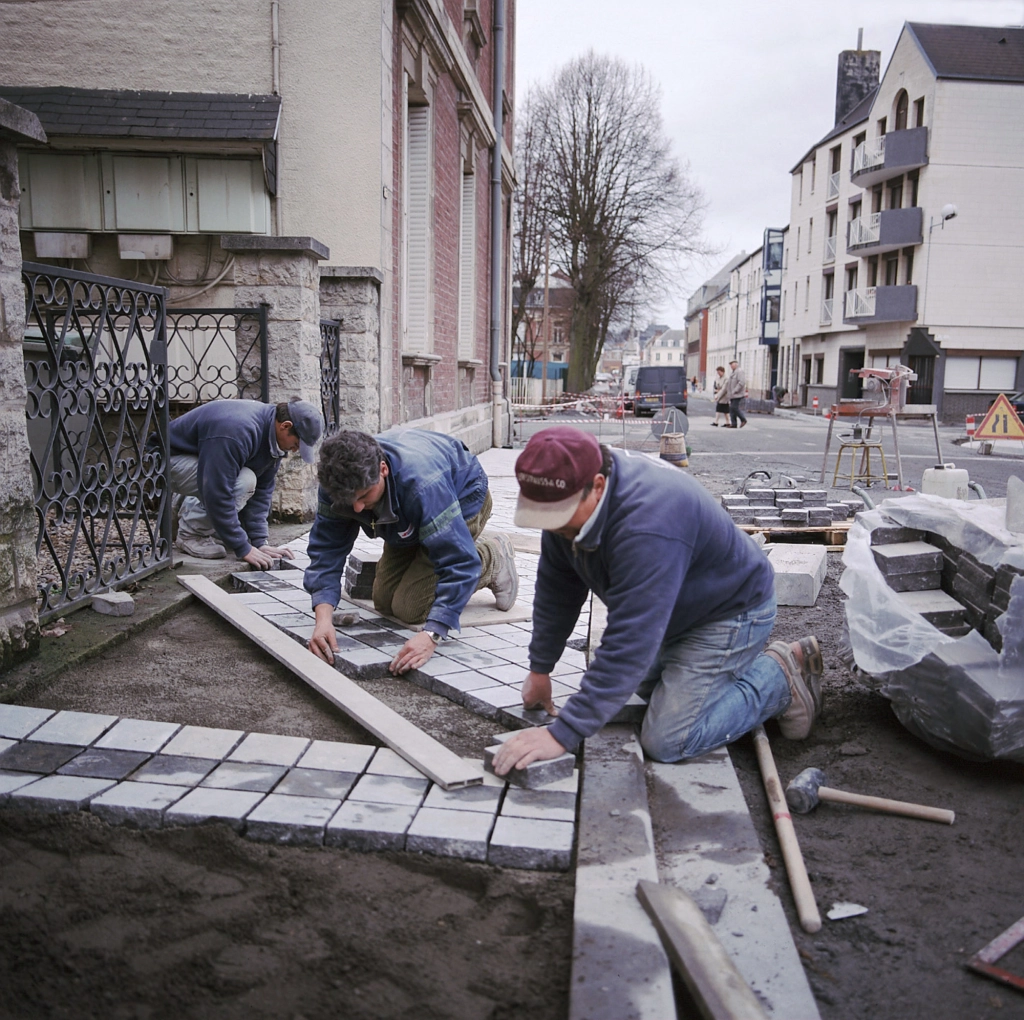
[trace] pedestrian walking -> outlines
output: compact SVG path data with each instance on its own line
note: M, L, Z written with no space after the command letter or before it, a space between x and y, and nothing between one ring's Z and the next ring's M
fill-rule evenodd
M745 375L737 360L731 360L730 365L731 373L726 381L724 393L729 405L730 423L724 427L730 428L745 427L747 419L741 407L742 402L748 394Z
M726 381L724 365L716 367L716 375L713 381L713 398L715 402L715 418L711 425L717 428L720 424L719 419L722 419L721 424L727 426L729 422L729 407L728 400L725 394Z

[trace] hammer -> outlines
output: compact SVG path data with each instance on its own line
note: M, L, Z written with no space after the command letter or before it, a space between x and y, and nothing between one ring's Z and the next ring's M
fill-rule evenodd
M826 778L824 772L817 768L806 768L791 781L786 790L786 800L793 811L803 814L812 811L820 801L849 804L869 808L882 812L948 824L954 824L955 813L950 810L842 791L823 785Z

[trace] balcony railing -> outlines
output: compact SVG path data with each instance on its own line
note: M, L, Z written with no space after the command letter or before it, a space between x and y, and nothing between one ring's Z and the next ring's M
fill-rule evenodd
M876 287L871 287L847 292L845 296L845 316L849 318L874 316L876 304Z
M829 264L834 262L836 257L836 252L837 236L834 235L826 238L825 243L823 262L825 264Z
M826 325L831 324L833 312L833 298L824 298L821 303L820 324Z
M830 201L838 198L839 194L840 174L838 171L829 175L827 187L826 201Z
M885 135L875 140L863 142L854 150L852 172L854 174L884 164L885 146Z
M849 222L848 248L863 244L876 243L880 236L880 213L873 213L866 216L861 216Z

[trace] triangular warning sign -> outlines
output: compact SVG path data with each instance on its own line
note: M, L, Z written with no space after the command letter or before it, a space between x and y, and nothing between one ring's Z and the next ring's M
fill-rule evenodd
M1000 394L988 411L974 435L974 440L988 440L1005 439L1024 440L1024 425L1005 395Z

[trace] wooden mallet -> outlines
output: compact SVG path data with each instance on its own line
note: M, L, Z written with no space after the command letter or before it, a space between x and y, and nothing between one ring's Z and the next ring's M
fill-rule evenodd
M806 768L791 781L786 790L786 800L792 810L802 814L812 811L821 801L854 805L871 809L881 812L949 824L954 824L955 813L950 810L842 791L824 785L826 777L824 772L817 768Z

